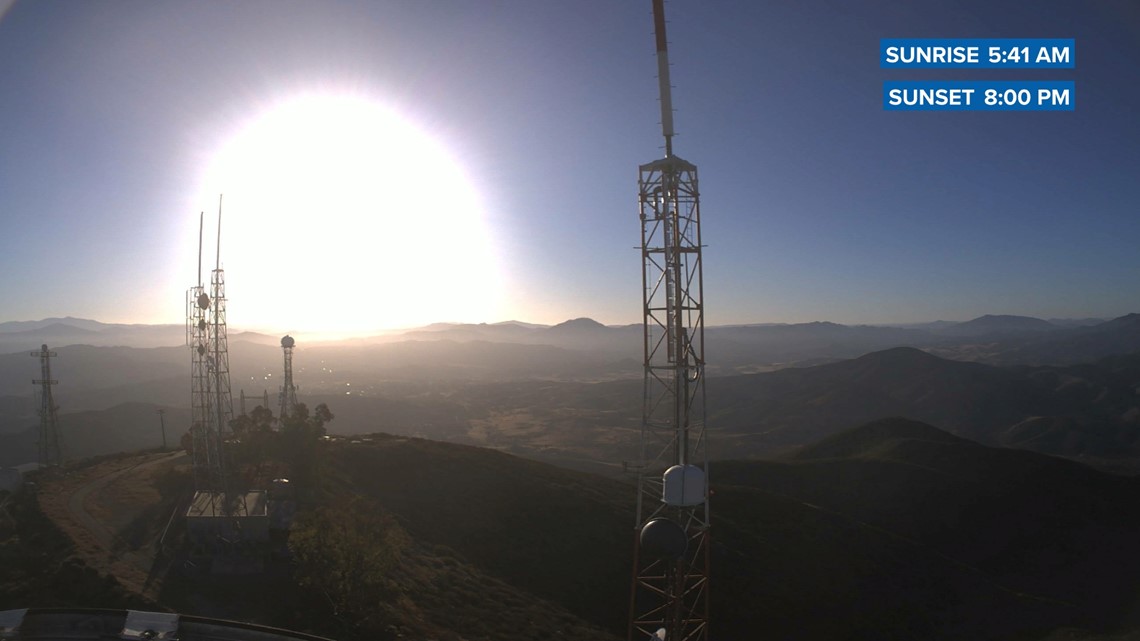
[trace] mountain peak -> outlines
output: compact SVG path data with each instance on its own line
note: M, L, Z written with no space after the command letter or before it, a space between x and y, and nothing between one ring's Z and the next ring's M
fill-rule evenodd
M895 366L921 364L932 364L946 360L918 348L902 346L868 353L854 360L866 364L877 364L887 366Z
M800 460L834 458L851 458L877 451L894 442L909 439L952 443L964 441L944 431L922 422L902 417L892 417L878 420L829 436L796 452L794 458Z
M594 330L592 329L604 329L605 326L590 318L586 317L577 318L565 321L554 326L550 329Z
M1098 329L1116 329L1135 328L1140 327L1140 313L1131 313L1113 319L1094 327Z
M1014 315L984 315L974 319L954 326L948 329L955 333L976 334L1002 332L1045 331L1058 329L1055 325L1039 318Z

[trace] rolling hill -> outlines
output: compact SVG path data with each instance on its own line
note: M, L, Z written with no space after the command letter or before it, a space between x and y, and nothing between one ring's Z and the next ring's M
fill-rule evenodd
M1094 364L1067 367L1005 368L946 360L912 348L895 348L832 364L744 376L709 380L710 424L723 429L722 441L739 452L773 453L804 444L861 423L888 416L903 416L925 421L977 442L1030 449L1060 456L1134 460L1140 434L1140 355L1110 357Z
M837 434L778 462L727 461L714 464L715 511L723 520L715 538L723 545L718 588L737 597L719 602L722 616L732 618L736 630L755 630L783 639L865 638L990 639L1042 638L1053 628L1072 626L1104 632L1137 625L1140 555L1129 542L1140 527L1140 512L1134 499L1140 486L1135 478L1105 474L1077 464L1028 452L985 447L913 421L890 418Z
M105 410L63 413L58 416L64 458L70 461L108 454L156 448L162 445L162 425L157 414L159 406L142 403L124 403ZM20 431L0 434L0 466L13 466L36 461L38 457L38 422ZM190 414L189 409L165 407L166 442L170 448L177 448L181 437L189 424Z
M832 639L836 638L1037 639L1063 627L1105 632L1133 626L1140 620L1140 553L1128 543L1140 533L1139 481L1036 453L983 446L915 421L888 418L835 434L778 461L718 461L710 466L714 486L713 621L718 638ZM562 607L592 624L621 635L627 607L629 550L633 492L628 485L479 448L374 434L369 442L334 444L331 454L340 492L366 496L391 513L414 539L429 549L454 555L487 576Z
M832 435L777 461L713 461L712 623L717 638L846 639L1079 639L1126 632L1140 624L1140 551L1131 544L1140 534L1139 479L1102 473L1083 465L1030 452L987 447L908 419L885 419ZM538 641L553 637L613 639L622 637L627 605L634 491L631 485L479 448L376 433L357 440L325 443L324 489L335 505L375 505L408 536L399 565L389 575L396 589L378 606L387 612L385 637ZM280 575L226 582L180 583L168 578L159 605L206 615L256 612L271 618L255 621L355 639L353 622L334 617L323 600L308 598ZM18 605L24 597L24 582L5 590L5 598ZM17 559L27 543L10 539L3 551ZM330 527L352 527L351 512L343 512ZM89 585L113 585L93 577Z
M1112 356L1095 363L1061 367L1000 367L944 359L914 348L895 348L825 365L708 379L708 424L713 431L712 456L772 456L851 427L891 415L918 419L974 441L1069 457L1116 469L1140 468L1140 354ZM539 353L560 348L518 345L497 354L532 372L530 380L501 379L493 370L472 381L463 375L432 377L433 362L471 373L486 365L491 343L471 342L451 351L446 341L411 347L401 343L380 346L391 358L378 366L359 354L330 369L335 353L312 348L304 357L326 356L306 363L300 398L311 406L326 402L339 417L332 430L346 435L379 431L484 446L583 469L602 471L634 458L640 423L641 381L635 378L589 381L563 380ZM175 408L185 402L187 383L184 377L161 378L168 364L157 362L147 366L158 373L155 379L77 391L61 382L55 396L64 413L64 424L99 435L94 443L154 443L158 428L143 418L119 420L99 416L147 397L152 405ZM31 397L0 397L0 407L11 408L0 420L0 434L15 434L38 425ZM380 373L431 353L419 373L409 364L403 378ZM172 438L178 438L188 425L176 413L167 417ZM234 375L235 413L240 412L237 391L248 383ZM268 375L248 382L257 389L274 385ZM247 344L233 351L266 350L275 357L274 348ZM262 402L255 390L247 404L247 410ZM271 410L276 408L276 393L270 395ZM35 438L24 437L24 451ZM78 448L75 456L95 454ZM94 407L85 414L75 405Z

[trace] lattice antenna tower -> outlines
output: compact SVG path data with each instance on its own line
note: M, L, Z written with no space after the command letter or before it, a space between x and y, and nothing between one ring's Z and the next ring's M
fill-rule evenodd
M47 345L43 344L40 351L29 353L33 357L39 357L41 362L41 378L32 380L33 385L39 385L41 389L38 393L40 424L38 447L38 461L41 467L59 466L63 464L62 446L57 414L58 408L55 404L52 393L52 386L58 384L58 380L52 379L50 359L57 356L56 352L49 350Z
M191 405L192 467L196 491L221 491L221 456L217 440L211 431L214 393L214 381L210 371L211 335L209 317L211 299L203 284L202 277L202 251L204 214L200 214L197 284L189 290L187 300L187 344L191 349Z
M222 196L219 196L218 228L217 233L216 264L211 276L211 285L213 301L211 323L212 327L211 346L213 351L212 372L215 381L216 399L214 410L216 415L217 437L219 441L219 452L225 435L231 431L230 424L233 418L233 408L229 364L227 319L226 315L227 299L225 291L224 271L220 265L220 253Z
M283 384L279 392L279 420L283 420L294 415L298 403L295 386L293 380L293 371L292 364L295 339L288 334L281 339L284 361L284 373Z
M642 641L655 635L670 641L707 641L709 633L709 553L710 511L708 497L705 410L704 308L699 193L696 166L673 154L673 119L663 0L653 0L662 130L665 142L665 158L639 166L639 198L642 244L644 375L640 458L635 465L638 473L637 514L628 634L630 641Z
M200 217L198 265L198 284L190 289L187 301L187 341L192 353L191 373L193 464L195 489L223 497L226 490L226 482L223 441L233 415L229 375L224 272L220 267L221 200L219 199L218 235L216 267L211 273L210 288L208 292L202 281L202 244L204 216Z

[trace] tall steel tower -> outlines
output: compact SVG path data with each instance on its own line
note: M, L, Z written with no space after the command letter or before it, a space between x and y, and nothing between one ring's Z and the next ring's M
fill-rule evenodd
M218 255L216 267L212 272L209 292L203 287L201 276L202 223L200 218L198 285L190 289L187 302L187 342L192 351L192 412L193 468L195 488L200 491L223 495L225 491L225 471L223 441L233 415L229 375L224 272L220 267L220 241L221 219L219 202L218 241Z
M296 389L293 382L292 358L295 341L293 337L286 335L281 340L284 356L284 375L283 384L279 393L279 420L283 421L287 417L292 416L296 410L297 402Z
M30 352L31 356L41 358L41 378L32 380L34 385L40 385L39 400L40 429L39 436L39 463L41 467L56 466L62 465L63 459L57 412L58 408L55 404L52 393L52 386L59 383L52 378L50 362L51 357L58 356L56 352L49 350L45 343L38 352Z
M653 0L662 129L665 141L665 158L640 166L639 198L642 233L644 348L643 415L638 480L634 563L628 633L630 641L643 641L653 636L670 641L707 641L709 625L709 576L710 514L708 498L705 416L703 282L699 195L696 166L672 154L673 124L663 0Z

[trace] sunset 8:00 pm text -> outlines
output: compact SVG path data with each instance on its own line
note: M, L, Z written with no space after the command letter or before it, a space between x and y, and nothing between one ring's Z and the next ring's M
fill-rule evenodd
M1075 109L1075 83L1071 81L896 81L883 83L883 109L888 110L1003 111L1071 111Z

